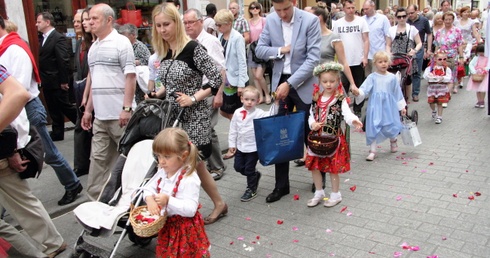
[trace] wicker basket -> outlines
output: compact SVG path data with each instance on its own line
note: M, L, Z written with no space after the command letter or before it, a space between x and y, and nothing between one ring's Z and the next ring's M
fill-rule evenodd
M484 74L472 74L471 77L472 81L475 82L482 82L485 76Z
M310 150L314 153L318 155L325 156L330 156L334 154L335 154L339 144L339 138L337 135L333 134L319 134L318 132L312 131L308 134L307 140L307 144Z
M135 234L141 237L151 237L155 235L157 235L161 228L163 228L167 218L167 213L165 210L164 216L161 216L156 220L151 223L147 224L139 223L135 218L136 216L140 214L142 210L147 209L146 205L142 206L141 206L134 208L132 208L130 214L129 218Z

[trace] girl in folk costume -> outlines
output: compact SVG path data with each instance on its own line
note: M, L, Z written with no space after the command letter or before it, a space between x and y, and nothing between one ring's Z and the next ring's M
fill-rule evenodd
M467 87L467 91L476 91L477 101L474 108L483 108L485 107L484 103L485 97L487 91L488 79L488 71L490 68L488 65L488 58L483 55L485 50L483 44L479 44L476 49L477 54L471 61L469 65L469 69L471 74L484 75L483 80L480 82L473 81L471 78L468 82Z
M318 85L314 84L313 100L308 121L310 127L312 131L317 131L321 134L334 134L339 136L339 144L335 153L330 156L321 156L314 153L308 148L305 164L306 168L311 171L316 190L313 198L308 201L307 206L312 207L316 206L326 196L322 187L322 177L321 173L329 173L331 182L332 191L329 198L324 202L324 207L332 207L343 201L339 189L340 181L339 174L344 173L350 170L350 158L349 147L341 127L342 119L349 125L354 125L357 129L362 128L362 124L357 116L352 113L349 107L349 100L344 93L340 80L340 76L343 66L334 62L330 62L319 65L314 69L313 74L319 78L319 82L322 88L321 92Z
M153 150L155 157L158 161L159 169L145 189L144 196L149 210L152 215L163 215L167 211L167 219L163 228L159 231L156 249L156 257L210 257L209 249L210 243L205 232L203 219L198 210L199 206L200 180L195 172L198 159L198 148L190 141L186 132L179 128L166 128L155 137L153 144Z
M432 111L432 118L436 124L442 123L443 103L448 103L450 98L450 94L448 86L452 81L452 72L450 68L446 65L447 55L444 51L438 51L435 56L435 65L434 63L425 69L423 77L428 81L427 93L428 97L428 102ZM435 107L437 103L437 112Z
M357 92L353 92L356 96L355 101L359 103L368 95L370 95L366 113L366 141L368 146L370 146L370 152L366 159L368 161L373 161L376 155L377 144L387 139L390 139L391 152L396 152L398 148L397 143L397 137L402 129L403 125L401 124L399 110L402 116L406 116L406 102L399 83L394 74L388 72L388 68L391 62L390 54L384 51L377 51L373 57L373 61L376 71L370 74L366 79Z

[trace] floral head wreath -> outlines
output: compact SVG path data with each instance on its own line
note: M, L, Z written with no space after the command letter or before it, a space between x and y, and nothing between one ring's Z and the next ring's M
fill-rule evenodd
M328 62L319 65L314 68L313 73L314 76L319 76L321 73L331 71L336 71L340 72L343 71L344 67L340 64L336 62Z

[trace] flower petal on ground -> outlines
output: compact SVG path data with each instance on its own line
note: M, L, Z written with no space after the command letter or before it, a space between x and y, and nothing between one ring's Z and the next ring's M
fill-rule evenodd
M297 231L298 229L298 227L292 227L293 232L294 231Z
M452 195L455 199L456 198L458 197L456 193Z
M481 196L481 193L477 191L477 192L474 193L476 197L477 196Z
M357 188L356 185L353 185L353 186L349 188L353 193L356 189Z
M411 246L410 250L413 251L419 251L420 249L420 247L418 246Z
M341 208L340 213L345 212L343 211L347 210L347 206L345 206Z
M282 220L277 220L277 224L280 225L281 225L285 222Z
M295 200L299 200L300 199L298 194L295 194L293 198Z
M474 200L474 196L472 195L467 198L470 200Z
M401 257L403 253L401 252L394 252L394 257L396 258Z

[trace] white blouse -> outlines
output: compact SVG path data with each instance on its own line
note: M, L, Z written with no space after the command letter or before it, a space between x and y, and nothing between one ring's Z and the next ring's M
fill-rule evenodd
M170 196L167 206L167 216L179 215L183 217L193 217L197 210L199 203L200 186L201 182L196 172L194 172L189 175L184 175L180 183L175 197L172 197L173 189L182 170L182 168L177 171L171 178L167 178L167 172L163 169L161 167L144 188L144 198L153 195L157 193L157 187L158 179L162 178L158 186L160 189L160 193L164 193ZM165 210L163 207L160 215L163 215Z

